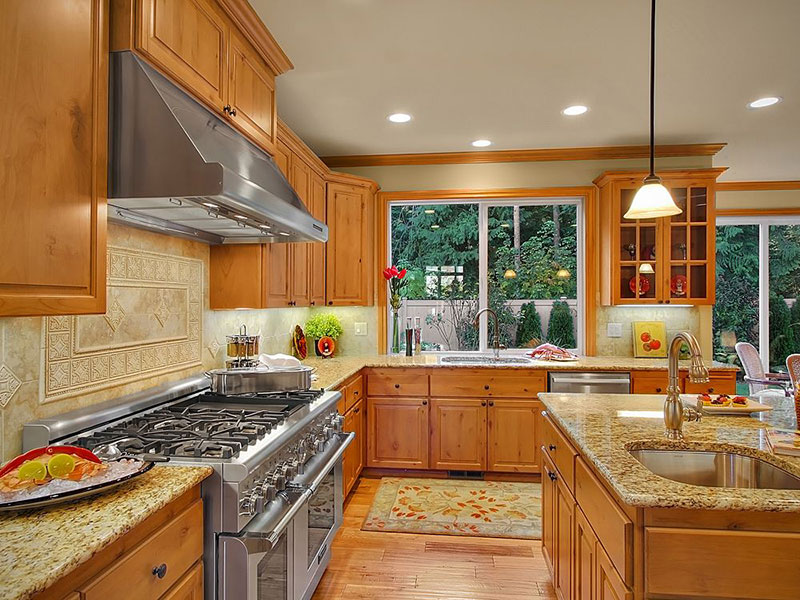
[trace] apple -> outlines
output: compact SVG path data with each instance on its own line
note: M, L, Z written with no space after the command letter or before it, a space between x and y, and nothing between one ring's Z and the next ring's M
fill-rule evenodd
M657 339L652 339L654 340L650 341L650 346L652 350L658 350L661 346L661 342Z
M649 342L652 338L651 339L651 334L648 332L643 332L640 337L642 342Z
M651 350L651 344L647 342L643 344L643 346L644 350L648 352Z

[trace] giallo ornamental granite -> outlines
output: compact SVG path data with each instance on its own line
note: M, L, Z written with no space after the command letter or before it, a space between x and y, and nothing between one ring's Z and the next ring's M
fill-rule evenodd
M645 371L660 370L667 371L667 359L640 359L629 357L582 357L574 362L559 362L537 361L525 365L457 364L441 362L441 356L433 354L422 354L410 357L393 355L353 356L338 356L326 359L308 358L303 364L315 367L317 378L315 387L334 388L364 368L400 368L404 367L451 368L492 368L513 369L522 371L531 370L602 371ZM716 369L737 369L733 365L714 362L707 365ZM680 366L688 368L688 361Z
M3 541L0 556L0 600L24 600L45 589L145 520L150 516L198 484L212 473L211 467L176 467L156 466L148 472L108 493L43 509L16 512L0 513L0 537Z
M773 456L766 446L765 429L771 425L790 428L796 427L792 399L764 400L774 406L772 413L763 413L762 420L749 416L715 416L703 415L702 422L686 422L683 426L685 442L671 442L664 438L663 396L603 394L590 395L545 393L539 395L548 414L567 435L580 453L604 478L624 503L637 507L784 512L800 512L800 490L737 489L695 486L666 479L654 474L632 457L628 450L647 448L675 448L732 451L759 458L800 476L800 459Z

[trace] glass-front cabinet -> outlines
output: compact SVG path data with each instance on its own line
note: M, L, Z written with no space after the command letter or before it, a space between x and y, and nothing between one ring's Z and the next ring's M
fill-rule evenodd
M713 304L715 299L715 219L714 196L716 179L725 169L712 168L699 170L665 171L659 173L682 212L674 216L654 219L629 220L624 218L646 172L605 172L594 181L599 188L600 266L600 284L601 302L605 305L646 304L669 304L696 305Z

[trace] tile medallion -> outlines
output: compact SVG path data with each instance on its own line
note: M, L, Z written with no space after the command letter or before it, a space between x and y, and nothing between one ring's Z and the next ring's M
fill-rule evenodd
M108 272L109 306L105 315L47 317L45 327L43 403L61 399L199 365L201 361L203 264L201 260L119 247L108 247ZM0 403L4 397L3 374L0 369Z
M21 385L20 379L5 365L0 365L0 408L5 408L11 399L18 390Z

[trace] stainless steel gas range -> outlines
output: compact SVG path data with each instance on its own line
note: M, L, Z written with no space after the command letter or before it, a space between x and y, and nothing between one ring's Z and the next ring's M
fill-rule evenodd
M355 435L342 433L343 418L335 410L341 393L317 390L260 395L223 396L210 393L208 378L198 376L55 417L27 424L23 428L24 450L55 443L69 443L93 449L103 444L114 446L124 454L140 455L151 460L167 460L166 464L211 466L215 472L201 484L205 507L205 598L224 600L305 600L311 596L330 560L330 545L342 521L343 488L342 475L342 455Z

